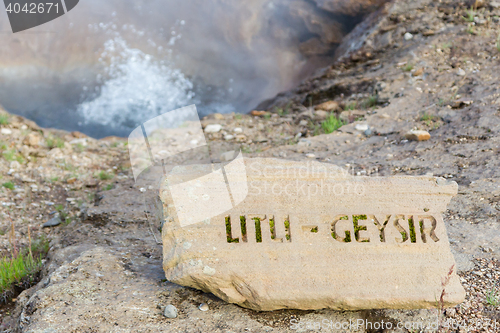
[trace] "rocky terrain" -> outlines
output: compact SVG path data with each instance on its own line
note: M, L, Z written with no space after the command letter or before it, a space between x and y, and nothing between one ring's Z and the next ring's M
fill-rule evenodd
M461 280L467 292L466 301L453 309L403 311L389 310L342 312L326 310L257 312L226 303L209 294L176 285L164 280L159 235L149 220L142 201L151 190L134 184L124 139L95 140L80 134L38 128L34 123L12 115L1 125L0 141L4 142L0 164L3 183L13 183L1 189L0 251L6 255L11 247L8 236L11 224L15 225L15 239L21 245L27 245L27 227L36 234L46 234L52 241L40 283L16 297L15 301L1 308L2 329L7 332L145 332L156 331L179 332L313 332L315 323L327 320L333 323L359 320L398 323L418 322L439 324L442 332L497 332L500 328L500 308L495 303L500 292L500 225L497 220L500 209L500 89L497 84L500 67L500 3L494 0L471 3L449 0L438 2L421 0L391 2L347 36L337 52L339 60L296 88L261 104L258 111L248 115L211 115L202 121L203 125L221 125L206 135L213 145L239 144L246 156L275 157L296 160L315 160L344 167L354 174L375 176L431 174L456 181L460 192L451 202L445 215L445 222ZM331 134L323 134L331 111L347 123ZM407 135L410 130L425 130L431 138L421 142L422 135ZM345 332L382 332L378 330L346 328ZM60 225L42 228L57 215ZM176 318L167 318L173 316L169 304L177 309ZM411 327L394 331L419 332ZM447 322L460 327L446 327Z

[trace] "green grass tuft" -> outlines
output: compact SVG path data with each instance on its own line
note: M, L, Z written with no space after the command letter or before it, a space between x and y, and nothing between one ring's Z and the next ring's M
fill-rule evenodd
M377 95L371 95L371 96L367 98L361 103L363 108L367 109L370 108L371 108L377 105L379 101L379 96Z
M486 303L491 306L496 307L500 305L500 296L499 296L497 291L493 289L487 294L486 299Z
M35 260L29 255L18 255L15 259L1 258L0 261L0 294L3 294L11 289L13 285L21 283L23 279L30 275L34 274L40 269L41 265L41 260Z
M13 288L17 285L25 287L32 285L36 274L39 272L42 266L42 259L47 253L49 249L49 243L45 236L34 240L31 245L31 249L25 249L16 255L10 258L6 257L0 259L0 297L7 299L12 295Z
M351 102L345 105L344 110L347 111L351 111L356 109L357 107L357 102L355 101L353 102Z
M12 161L16 161L23 165L24 161L24 158L13 149L9 150L6 150L2 152L2 154L5 159L5 160L10 162Z
M474 19L476 15L476 12L472 6L470 8L466 13L468 15L464 17L467 22L474 22Z
M51 136L46 139L46 143L49 149L57 148L61 148L60 149L64 147L64 140L63 140L60 138Z
M6 182L2 184L2 186L11 190L15 189L14 188L14 183L13 183L9 181L10 182Z
M100 171L98 175L99 179L103 181L105 180L109 180L113 178L114 176L113 174L105 172L106 171Z
M407 64L403 67L403 71L408 72L412 71L414 67L414 65L410 63Z
M335 131L339 128L346 124L345 123L337 117L336 116L336 115L332 113L321 125L323 129L326 134L329 134Z
M0 114L0 125L5 125L9 124L9 115L5 114Z

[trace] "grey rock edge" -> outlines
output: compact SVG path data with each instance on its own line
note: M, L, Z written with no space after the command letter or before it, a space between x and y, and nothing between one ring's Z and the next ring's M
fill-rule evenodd
M200 223L183 227L176 220L176 210L167 185L161 192L166 221L162 231L164 258L163 265L167 279L172 282L210 292L224 300L251 309L263 311L282 309L318 309L327 308L339 310L434 308L443 293L445 307L461 303L466 295L456 274L455 261L451 252L443 220L441 216L450 200L457 192L457 184L440 178L428 177L353 177L337 167L316 162L298 162L258 158L245 160L249 192L245 200L229 211ZM258 227L256 218L260 220L261 241L257 241ZM286 195L271 191L271 189L287 189ZM245 229L239 223L242 215L246 223ZM184 168L184 177L194 169ZM232 226L228 235L226 221ZM364 219L353 218L360 215L365 215Z

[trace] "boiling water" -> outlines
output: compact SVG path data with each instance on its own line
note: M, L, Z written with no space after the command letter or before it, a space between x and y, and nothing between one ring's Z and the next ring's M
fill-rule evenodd
M211 113L248 112L261 101L293 86L309 72L331 61L336 40L332 40L330 26L327 53L306 57L301 50L301 43L312 38L323 38L315 25L311 27L304 24L301 10L292 11L291 2L284 0L251 0L243 2L238 0L175 1L171 0L111 0L107 1L85 0L69 13L47 24L16 34L10 33L5 13L0 14L0 103L8 110L34 120L42 126L81 131L95 137L113 135L126 136L139 124L167 111L195 103L201 116ZM318 17L329 24L339 19L320 12ZM310 2L303 0L294 0L295 4L310 6ZM351 26L359 21L359 17L348 20Z

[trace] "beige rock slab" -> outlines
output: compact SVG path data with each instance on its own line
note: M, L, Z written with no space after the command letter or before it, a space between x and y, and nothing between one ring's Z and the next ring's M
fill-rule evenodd
M161 192L166 220L162 230L164 250L164 268L167 279L175 283L211 292L225 301L256 310L297 309L317 309L326 308L346 310L391 308L402 309L435 307L444 289L444 306L452 306L464 301L465 293L455 272L455 262L451 253L442 214L450 200L457 192L457 184L440 178L399 176L391 177L353 177L338 167L313 161L297 162L272 159L244 159L248 191L245 199L227 211L198 223L181 227L169 188L183 180L192 180L194 167L183 167L168 177ZM245 172L236 176L227 172L228 179L241 180ZM216 197L225 193L215 191L206 195ZM228 181L230 189L238 186Z

